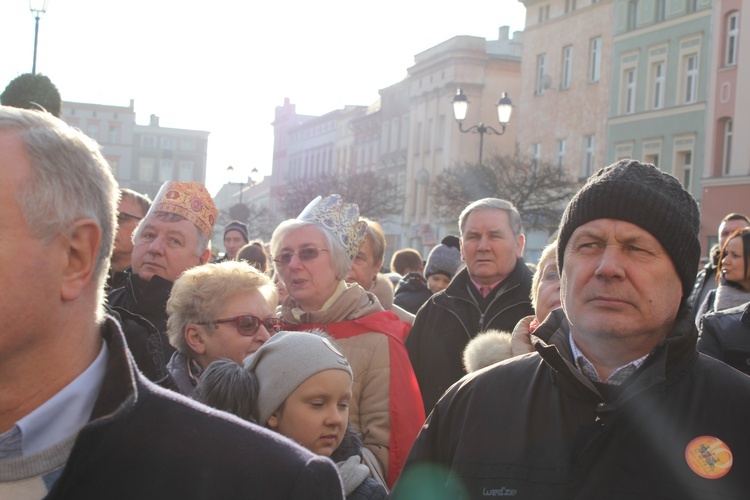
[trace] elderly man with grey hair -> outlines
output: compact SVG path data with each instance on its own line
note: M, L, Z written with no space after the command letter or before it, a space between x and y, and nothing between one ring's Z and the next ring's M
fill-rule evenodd
M529 298L533 275L522 259L525 242L519 213L509 201L492 198L485 198L472 203L465 208L459 218L461 258L467 264L453 279L447 288L431 297L418 312L405 344L421 390L427 415L443 393L465 373L462 363L462 354L467 343L479 333L489 329L512 331L519 319L534 313Z
M0 317L5 319L0 340L0 498L295 498L343 498L343 489L334 464L271 432L157 388L140 373L128 352L119 322L105 313L103 291L115 234L117 190L111 171L95 142L48 113L0 107L0 247Z
M133 233L133 244L131 265L126 271L125 285L108 293L108 302L114 312L120 316L129 346L139 367L149 379L169 388L175 388L166 368L168 361L175 350L170 344L166 332L167 313L166 306L174 281L186 270L206 263L210 256L210 239L218 212L210 195L203 184L195 182L176 182L168 181L163 184L150 209Z

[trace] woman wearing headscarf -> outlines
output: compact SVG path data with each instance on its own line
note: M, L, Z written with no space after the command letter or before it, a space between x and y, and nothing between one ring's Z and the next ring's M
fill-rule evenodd
M271 250L274 266L289 295L282 305L281 315L285 322L301 330L322 329L336 340L352 366L354 375L353 396L350 406L350 422L361 435L365 447L380 466L389 487L394 484L414 440L424 421L423 405L416 380L403 343L409 327L392 312L383 310L377 298L355 283L347 284L345 280L365 238L366 222L360 221L358 206L344 202L338 194L324 198L316 198L297 218L284 221L276 228L271 239Z

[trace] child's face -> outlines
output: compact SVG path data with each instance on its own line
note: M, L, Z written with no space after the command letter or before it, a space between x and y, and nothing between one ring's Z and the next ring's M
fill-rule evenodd
M444 289L449 285L451 280L448 276L439 273L431 274L427 281L427 285L429 289L433 294L438 292Z
M333 369L320 372L307 379L288 397L282 406L269 419L267 423L268 427L293 440L318 455L330 457L342 442L348 423L348 407L352 394L352 380L348 373L342 370Z

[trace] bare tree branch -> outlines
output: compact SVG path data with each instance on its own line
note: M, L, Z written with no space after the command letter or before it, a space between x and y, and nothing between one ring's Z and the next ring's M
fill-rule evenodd
M485 197L495 197L511 201L520 211L526 230L544 230L551 233L556 229L565 206L581 185L567 178L557 166L546 162L538 162L516 156L495 156L483 164L464 164L447 169L436 178L431 187L431 195L434 208L439 217L455 219L458 215L469 203Z

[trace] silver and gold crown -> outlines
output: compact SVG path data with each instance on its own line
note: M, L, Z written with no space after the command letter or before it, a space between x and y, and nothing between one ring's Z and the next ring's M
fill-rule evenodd
M367 226L366 222L359 220L359 209L357 205L352 203L344 203L340 195L333 194L324 198L318 196L301 212L297 219L318 224L333 234L343 245L351 259L355 258L361 246L364 242Z

